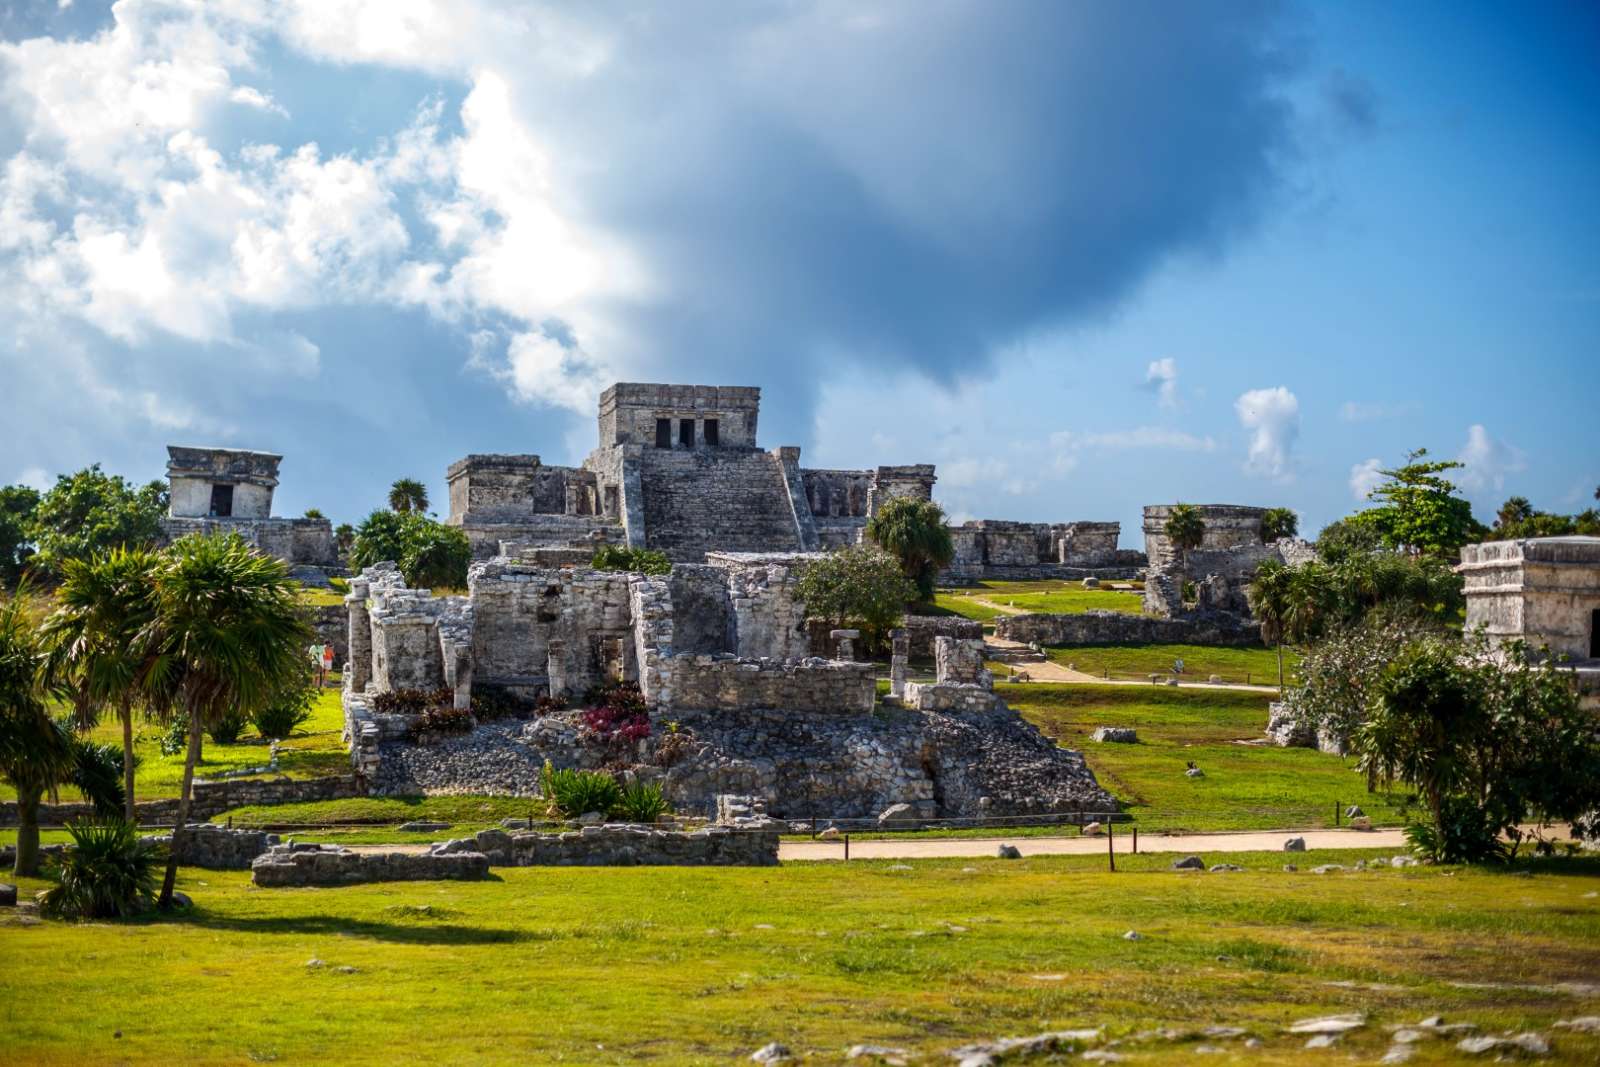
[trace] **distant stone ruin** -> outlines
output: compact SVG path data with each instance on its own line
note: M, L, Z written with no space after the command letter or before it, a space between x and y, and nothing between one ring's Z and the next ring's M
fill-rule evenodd
M294 576L309 584L327 585L327 576L340 570L331 522L325 518L273 518L272 502L282 456L260 451L168 445L169 515L161 521L164 535L168 541L193 533L229 532L238 534L259 552L290 563Z

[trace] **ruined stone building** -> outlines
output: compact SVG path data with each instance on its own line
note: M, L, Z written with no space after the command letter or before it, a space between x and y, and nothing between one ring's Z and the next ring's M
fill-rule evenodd
M1567 536L1490 542L1464 546L1457 570L1463 577L1467 608L1467 631L1480 627L1495 641L1521 640L1536 649L1544 648L1572 663L1586 704L1600 710L1600 537Z
M935 681L905 682L902 659L895 715L879 705L873 664L812 655L797 577L812 555L714 552L701 564L678 564L661 576L537 564L504 555L472 564L466 597L438 597L408 587L391 565L381 564L352 579L346 600L350 648L343 699L353 764L375 792L441 792L535 793L545 760L558 767L626 764L634 780L659 781L679 810L709 811L720 794L755 795L779 815L865 816L902 804L918 816L1115 809L1077 753L1061 750L1000 701L982 664L981 642L938 637ZM383 693L448 690L454 707L470 711L485 697L577 701L594 685L634 681L648 705L653 739L622 751L597 745L581 711L548 710L532 721L488 722L464 737L433 744L412 743L419 715L384 710ZM679 739L668 760L657 747L668 734Z
M469 455L449 467L450 524L462 527L480 560L504 553L550 564L584 562L599 544L613 543L659 550L677 562L702 562L708 552L813 552L854 544L883 502L900 496L931 500L936 473L931 463L856 469L802 468L799 447L761 448L757 439L759 388L617 383L601 394L598 411L598 446L579 467L547 466L535 455ZM1131 569L1144 561L1138 553L1118 551L1119 523L1038 524L978 521L953 528L957 556L950 573L958 577L1061 575L1069 578L1095 568Z
M195 532L225 531L237 533L259 551L289 563L297 579L326 586L326 573L339 567L331 522L325 518L273 518L272 500L282 456L265 452L235 449L168 446L169 514L161 523L168 541Z
M1219 551L1262 543L1262 522L1267 508L1236 505L1192 505L1204 524L1203 540L1196 551ZM1149 505L1143 508L1142 530L1147 564L1153 569L1161 567L1178 556L1164 530L1176 504L1161 505Z

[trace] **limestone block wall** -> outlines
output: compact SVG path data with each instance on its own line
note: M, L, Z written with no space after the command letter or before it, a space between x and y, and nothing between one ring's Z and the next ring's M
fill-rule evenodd
M644 544L676 561L701 562L709 551L755 552L800 551L804 545L780 458L759 450L724 447L692 450L641 449L639 462L643 501Z
M1458 572L1463 576L1467 607L1467 629L1483 626L1491 637L1502 640L1520 639L1576 660L1600 658L1600 537L1557 537L1493 542L1464 546Z
M1074 569L1080 573L1108 568L1132 569L1145 562L1141 554L1118 551L1119 522L1026 523L997 520L977 520L951 527L955 558L946 573L952 577L969 579L986 578L1069 577Z
M314 844L286 844L272 847L252 863L252 882L259 887L289 887L334 886L373 882L428 880L478 880L487 876L489 863L482 853L464 852L414 854L397 852L356 853L338 846Z
M726 649L746 658L784 660L800 659L810 655L810 641L806 623L806 609L798 594L799 576L807 560L817 557L804 554L715 552L708 555L706 562L724 571L734 621L733 644Z
M797 662L753 661L739 659L731 655L695 655L678 655L671 658L671 704L661 704L664 711L675 707L718 710L781 709L798 713L870 714L876 698L875 668L872 664L808 659Z
M867 516L874 515L881 506L890 500L903 497L922 500L930 500L936 479L935 468L931 463L895 466L880 466L875 469L867 500Z
M257 551L292 564L304 564L334 568L339 562L331 521L326 519L244 518L235 516L227 518L193 517L169 517L161 520L164 541L169 542L190 534L236 533Z
M670 419L672 447L678 447L680 421L689 420L693 423L696 446L705 447L707 419L716 419L719 447L756 448L760 389L749 387L639 383L616 383L601 394L599 405L599 436L601 447L630 444L654 448L658 419Z
M1226 549L1262 542L1261 525L1266 508L1235 505L1194 505L1206 527L1200 549L1207 550ZM1163 565L1176 554L1163 528L1175 505L1149 505L1144 508L1142 525L1148 564L1153 568Z
M875 472L870 470L804 469L801 473L808 502L813 516L820 519L835 518L858 518L864 520L867 515L867 503Z
M921 616L907 615L902 624L909 637L909 656L914 659L927 660L934 658L934 640L941 636L967 640L983 640L983 625L979 621L949 616Z
M541 568L503 558L474 563L469 570L469 589L474 611L470 636L470 660L475 681L535 691L550 691L552 664L566 693L580 693L602 680L613 666L620 666L622 678L633 681L638 675L628 573L575 568Z
M380 692L405 688L434 689L444 685L444 673L438 626L444 607L426 590L388 588L372 590L368 610L372 628L372 683Z
M441 843L433 851L438 854L477 853L486 856L491 866L768 866L778 865L778 832L712 827L688 833L635 825L603 825L560 834L522 833L512 835L496 829L482 831L474 837Z
M1051 646L1120 644L1125 643L1181 643L1224 646L1241 646L1259 643L1260 624L1237 616L1218 615L1189 618L1164 618L1105 611L1091 611L1071 614L1033 614L1001 616L995 620L996 636L1005 639Z

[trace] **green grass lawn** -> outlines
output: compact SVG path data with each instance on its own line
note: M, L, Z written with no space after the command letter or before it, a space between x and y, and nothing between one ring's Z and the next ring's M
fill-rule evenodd
M1183 680L1204 682L1214 673L1228 682L1273 685L1277 683L1277 654L1273 649L1261 646L1233 648L1177 644L1146 644L1142 645L1078 646L1045 649L1046 654L1053 661L1097 676L1109 671L1112 678L1142 678L1151 673L1169 674L1174 661L1181 658L1185 663ZM1298 657L1291 649L1284 649L1285 682L1292 681Z
M1401 824L1397 801L1383 794L1367 794L1364 779L1355 772L1355 760L1306 749L1235 743L1263 737L1269 698L1262 694L1213 690L1029 683L996 686L1008 703L1066 747L1081 751L1102 786L1125 804L1141 829L1242 830L1332 826L1335 803L1360 805L1376 824ZM1134 727L1140 742L1132 745L1089 741L1090 732L1102 725ZM1184 772L1192 760L1206 773L1203 778L1188 778Z
M984 581L971 586L937 593L935 599L936 606L946 612L988 623L1002 612L977 601L985 600L1027 612L1044 613L1073 613L1091 610L1110 610L1137 614L1142 611L1142 598L1139 592L1118 591L1106 588L1084 589L1080 583L1057 581Z
M343 719L337 673L315 703L311 718L280 745L279 772L293 778L309 778L350 773L348 751L341 739ZM143 800L178 796L184 761L183 754L163 755L158 744L165 728L154 722L135 720L136 799ZM234 745L218 745L206 737L196 775L204 779L225 771L266 765L270 756L269 747L250 725ZM113 714L88 734L95 740L121 746L121 726ZM8 785L0 783L0 800L15 800L15 791ZM78 801L78 795L70 789L62 791L62 801Z
M1306 1038L1283 1032L1290 1022L1336 1012L1364 1012L1369 1021L1321 1058L1374 1063L1389 1045L1386 1027L1437 1014L1494 1031L1539 1029L1551 1037L1558 1063L1596 1062L1600 1036L1548 1029L1554 1021L1600 1012L1593 981L1600 967L1600 860L1544 861L1535 875L1444 868L1285 874L1281 855L1210 855L1250 868L1239 874L1173 874L1169 856L1119 857L1119 874L1105 873L1100 857L792 864L772 869L503 869L487 883L399 883L312 890L254 890L243 872L184 871L179 885L198 905L189 916L114 923L22 925L1 912L0 1064L468 1063L735 1063L776 1039L810 1062L835 1063L858 1041L908 1048L930 1064L969 1040L1099 1025L1112 1040L1158 1027L1243 1026L1263 1044L1245 1051L1241 1038L1213 1040L1260 1064L1301 1063ZM1192 1063L1199 1037L1125 1044L1117 1050L1141 1061ZM1413 1063L1445 1062L1457 1053L1433 1039ZM1359 853L1319 853L1298 862L1352 861ZM44 883L23 880L25 896Z
M300 598L303 603L312 606L335 606L343 604L345 593L335 589L307 586L302 586L300 593Z

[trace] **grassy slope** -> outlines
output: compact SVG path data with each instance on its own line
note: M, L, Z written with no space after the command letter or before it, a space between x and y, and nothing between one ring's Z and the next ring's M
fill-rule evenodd
M335 687L322 690L310 718L280 746L279 772L293 778L306 778L349 773L348 751L341 739L343 720L336 674L329 683ZM183 755L163 756L158 745L165 728L153 722L135 721L135 749L138 760L136 775L136 798L142 800L177 796L182 777ZM248 726L237 744L218 745L206 737L197 774L207 778L227 770L266 765L270 755L269 746ZM90 732L92 739L121 746L121 725L112 717ZM8 785L0 784L0 800L15 800L15 791ZM80 799L71 789L62 792L64 802Z
M1109 671L1112 677L1142 677L1152 673L1168 674L1175 660L1181 658L1185 665L1183 678L1204 683L1212 673L1232 682L1274 685L1277 681L1277 656L1275 650L1264 647L1225 648L1180 644L1147 644L1143 645L1079 646L1046 649L1046 653L1052 661L1097 675ZM1284 649L1285 680L1292 681L1297 658L1291 650Z
M1396 806L1384 795L1366 793L1364 780L1354 772L1354 761L1306 749L1236 744L1236 740L1261 738L1265 726L1268 698L1260 694L1214 690L1043 684L997 686L1009 703L1066 747L1082 751L1102 786L1127 805L1141 828L1201 830L1303 828L1332 825L1335 801L1358 804L1379 824L1399 824ZM1090 742L1088 734L1101 725L1135 727L1141 740L1135 745ZM1189 778L1184 773L1189 760L1206 772L1204 778Z
M1137 614L1143 609L1140 593L1104 589L1085 589L1078 583L1055 581L988 581L953 591L936 593L936 606L948 612L987 623L1002 613L976 600L980 599L1030 612L1053 613L1072 613L1093 610L1111 610Z
M1467 870L1388 870L1322 875L1281 873L1282 856L1215 856L1252 869L1229 875L1167 873L1170 857L1125 857L1111 876L1096 857L793 865L776 869L506 869L489 883L403 883L320 890L252 890L245 874L187 871L180 884L199 904L184 920L20 927L0 916L7 963L0 981L0 1064L324 1062L353 1063L731 1062L776 1039L818 1062L837 1062L852 1042L898 1045L934 1057L967 1040L1102 1024L1112 1038L1159 1026L1241 1025L1263 1038L1251 1063L1300 1063L1305 1039L1281 1032L1290 1021L1337 1011L1369 1012L1372 1023L1344 1039L1334 1057L1373 1063L1389 1043L1383 1026L1439 1013L1493 1030L1535 1028L1600 1009L1600 996L1550 992L1548 985L1600 974L1600 880L1594 860L1556 863L1535 878ZM1559 1062L1595 1062L1600 1036L1550 1030ZM1159 1062L1192 1062L1194 1041L1137 1046ZM1448 1045L1431 1041L1415 1063L1439 1062ZM1454 982L1503 983L1514 988L1463 988ZM1300 863L1352 858L1329 853Z

